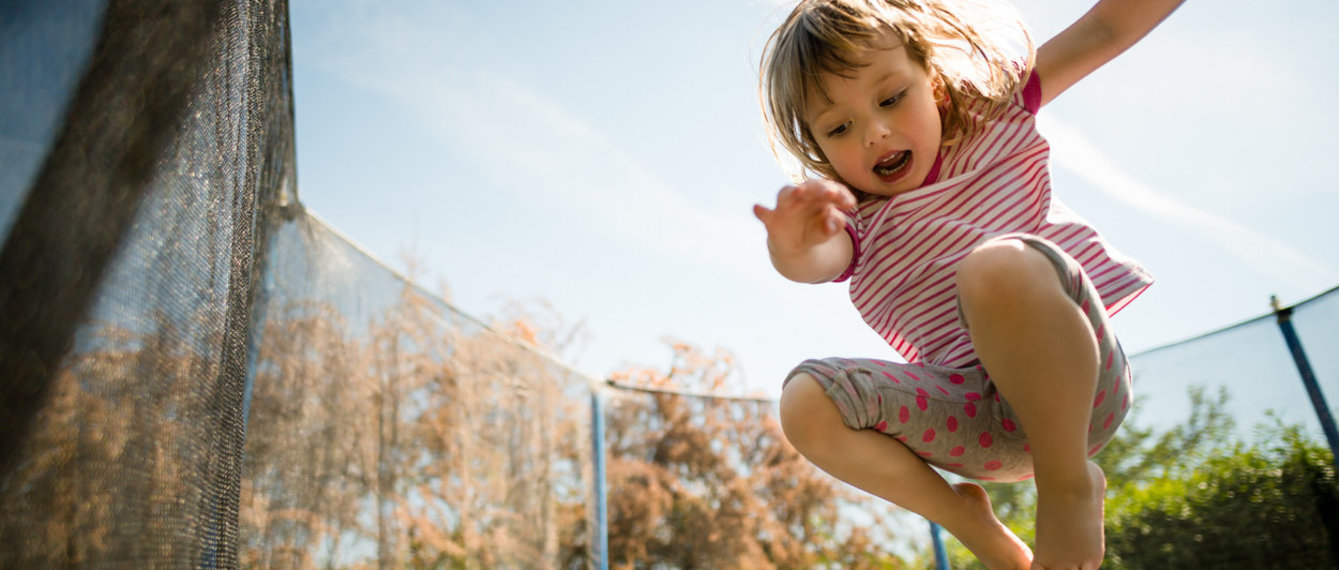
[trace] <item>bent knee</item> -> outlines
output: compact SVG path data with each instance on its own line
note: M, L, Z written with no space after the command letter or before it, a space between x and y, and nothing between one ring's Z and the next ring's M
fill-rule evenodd
M977 305L998 302L1014 302L1022 295L1060 286L1057 271L1045 255L1017 239L1003 239L980 246L967 255L960 266L956 276L958 294L964 305Z
M816 439L820 439L819 431L835 417L840 424L840 418L836 414L835 404L830 401L821 383L814 376L801 372L796 374L785 384L778 407L782 431L794 447L802 449Z

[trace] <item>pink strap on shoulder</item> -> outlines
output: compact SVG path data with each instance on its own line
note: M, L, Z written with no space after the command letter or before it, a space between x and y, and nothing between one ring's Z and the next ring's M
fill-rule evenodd
M1022 91L1024 107L1029 112L1035 115L1039 110L1041 103L1041 90L1040 77L1034 68L1030 73Z

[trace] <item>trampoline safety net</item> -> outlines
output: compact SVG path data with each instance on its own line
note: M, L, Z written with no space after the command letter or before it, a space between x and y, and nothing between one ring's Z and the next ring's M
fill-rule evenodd
M470 319L375 261L301 208L296 192L288 6L284 0L10 0L0 3L0 236L0 521L0 568L105 567L583 567L589 562L590 381Z
M1187 418L1191 405L1190 390L1199 388L1212 397L1224 392L1227 399L1222 411L1232 418L1236 429L1233 437L1250 442L1257 427L1276 423L1301 426L1308 436L1320 442L1326 441L1318 411L1300 375L1298 364L1281 330L1277 314L1269 313L1255 318L1183 341L1141 352L1130 357L1134 371L1134 391L1139 397L1136 413L1138 423L1158 429L1170 429ZM1299 342L1298 347L1314 377L1328 414L1333 416L1339 408L1339 304L1339 288L1333 288L1286 309Z

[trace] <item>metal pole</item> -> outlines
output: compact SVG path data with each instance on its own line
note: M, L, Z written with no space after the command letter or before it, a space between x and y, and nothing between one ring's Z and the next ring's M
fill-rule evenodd
M600 570L609 570L606 469L605 464L605 416L602 403L598 391L593 390L591 396L592 427L594 468L596 513L595 543L593 547L596 568Z
M1291 322L1292 307L1281 307L1277 298L1271 295L1271 304L1276 314L1278 325L1284 337L1319 420L1335 462L1336 468L1339 468L1339 431L1303 348Z
M936 563L937 570L949 570L949 565L945 546L941 534L941 526L931 520L930 528Z

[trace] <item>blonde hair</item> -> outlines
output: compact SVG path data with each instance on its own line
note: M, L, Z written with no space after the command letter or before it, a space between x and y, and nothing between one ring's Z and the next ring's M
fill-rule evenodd
M760 93L764 117L773 151L784 164L781 148L801 162L800 172L790 172L792 178L803 178L809 172L837 180L836 172L823 154L804 119L803 108L811 92L822 93L821 77L824 72L849 77L863 51L889 48L882 36L889 30L903 43L913 61L923 66L940 92L944 144L951 144L969 134L982 119L993 117L1007 102L1029 73L1035 50L1029 32L1004 0L802 0L767 42L760 68Z

